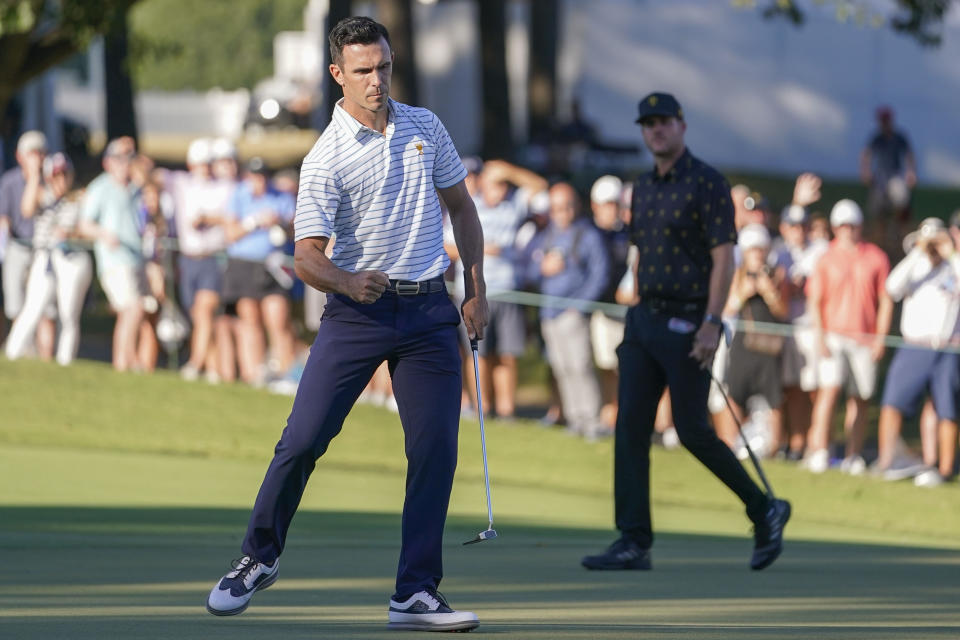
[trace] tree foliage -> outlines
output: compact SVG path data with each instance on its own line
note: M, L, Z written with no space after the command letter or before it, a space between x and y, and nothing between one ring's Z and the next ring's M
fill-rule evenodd
M273 74L273 38L279 31L303 29L303 9L308 0L236 0L215 2L192 0L144 0L130 12L132 70L135 84L140 89L159 89L166 90L252 87L258 81Z
M92 37L105 31L117 15L123 14L138 0L0 0L0 101L0 111L15 92L33 78L85 48Z
M838 20L845 21L852 20L859 24L878 27L887 26L897 32L912 37L923 46L939 46L942 39L942 28L944 18L953 0L890 0L890 11L887 15L876 10L876 3L869 3L862 0L817 0L817 4L831 5ZM762 11L764 17L785 19L797 26L803 25L805 21L806 11L797 0L768 0ZM737 0L734 4L744 4L744 0ZM746 4L753 4L752 0L747 0Z

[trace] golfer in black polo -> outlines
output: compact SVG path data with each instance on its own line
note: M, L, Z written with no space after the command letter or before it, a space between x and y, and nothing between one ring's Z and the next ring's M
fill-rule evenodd
M755 527L755 545L750 564L754 570L768 567L782 551L782 531L790 515L789 502L770 498L755 484L729 448L718 438L707 417L707 400L710 381L709 370L723 330L720 315L730 287L736 234L729 186L721 174L692 155L683 144L686 125L680 105L672 95L654 92L640 101L638 122L641 126L645 143L655 159L655 169L639 177L633 189L631 239L640 251L635 274L640 303L628 310L624 339L618 350L620 374L615 442L615 518L620 537L602 554L582 558L583 567L600 570L650 569L653 537L650 512L649 451L657 406L665 386L670 388L675 426L682 443L742 500Z

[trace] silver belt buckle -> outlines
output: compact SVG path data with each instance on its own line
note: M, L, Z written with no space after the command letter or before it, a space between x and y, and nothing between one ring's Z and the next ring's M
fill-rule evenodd
M416 281L398 281L395 286L397 295L416 295L420 293L420 282Z

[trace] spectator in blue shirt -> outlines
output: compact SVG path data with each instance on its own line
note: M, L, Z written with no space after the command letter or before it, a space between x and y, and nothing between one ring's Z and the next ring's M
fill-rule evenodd
M589 220L576 218L579 211L579 198L572 186L566 183L559 183L550 188L550 223L532 242L527 273L528 280L538 285L540 292L548 296L596 301L607 287L609 262L602 236ZM600 419L601 397L594 369L590 338L589 319L585 313L585 305L558 304L542 306L540 313L542 334L546 345L548 358L559 388L563 410L571 430L590 439L608 434Z
M275 361L276 373L284 373L293 365L295 337L290 324L290 300L286 285L292 284L273 262L282 255L279 249L286 241L293 218L295 203L290 194L277 191L269 184L266 166L261 158L253 158L248 162L244 179L235 190L229 204L224 225L230 244L227 249L228 261L224 285L224 303L235 308L238 319L236 326L237 361L241 379L252 384L264 383L267 373L267 336L269 341L271 359ZM231 349L229 343L222 348Z

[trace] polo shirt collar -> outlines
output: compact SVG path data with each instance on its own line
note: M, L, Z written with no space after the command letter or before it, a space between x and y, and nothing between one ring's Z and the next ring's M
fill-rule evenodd
M355 138L359 138L361 134L368 134L378 136L385 135L364 125L346 111L343 107L344 98L341 98L336 104L333 114L333 119L341 129ZM396 116L396 109L394 100L388 97L388 118L385 133L389 137L394 128L394 123Z
M693 158L688 148L685 146L684 151L665 175L659 176L655 165L652 171L654 182L676 182L688 172L692 169L693 163Z

